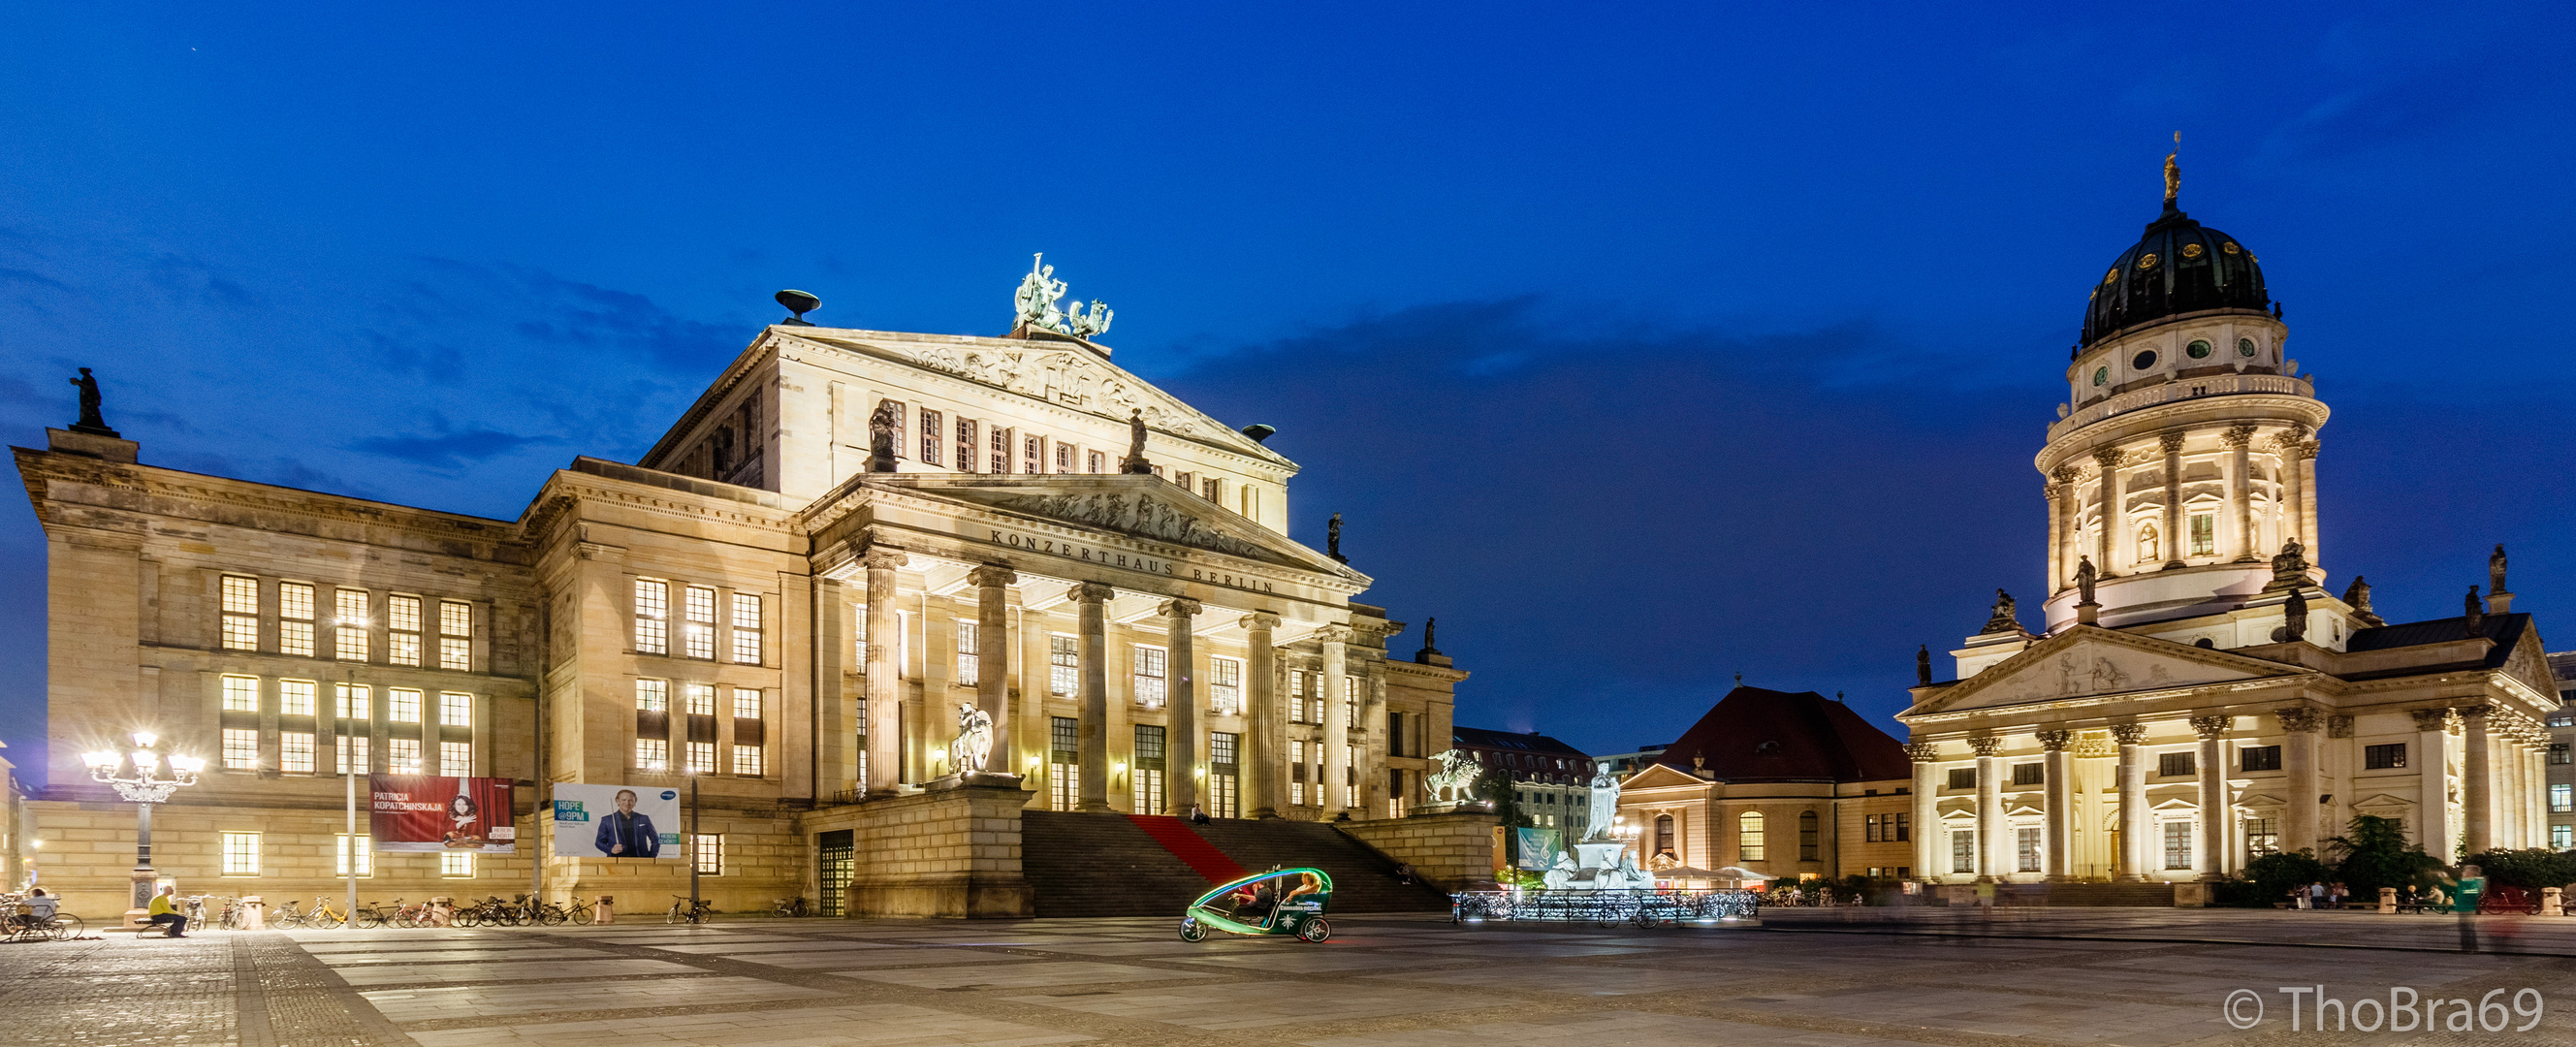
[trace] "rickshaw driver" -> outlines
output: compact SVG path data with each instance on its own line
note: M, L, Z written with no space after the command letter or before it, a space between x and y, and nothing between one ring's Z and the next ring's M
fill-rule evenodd
M1236 893L1235 897L1242 898L1231 914L1234 919L1248 923L1256 923L1266 929L1277 907L1277 878L1257 882Z

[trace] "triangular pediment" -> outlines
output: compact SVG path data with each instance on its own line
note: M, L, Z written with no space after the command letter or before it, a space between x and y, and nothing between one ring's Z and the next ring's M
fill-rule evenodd
M2039 642L1967 679L1945 688L1908 712L1918 714L2030 705L2065 699L2160 690L2297 673L2299 668L2201 647L2090 626L2078 626Z
M1111 532L1137 539L1198 549L1246 560L1325 573L1365 584L1366 576L1257 523L1151 475L1109 474L1006 475L874 474L863 478L866 484L1074 529Z
M1647 766L1621 782L1620 787L1622 792L1644 789L1682 787L1697 787L1704 788L1712 783L1666 764L1656 763Z

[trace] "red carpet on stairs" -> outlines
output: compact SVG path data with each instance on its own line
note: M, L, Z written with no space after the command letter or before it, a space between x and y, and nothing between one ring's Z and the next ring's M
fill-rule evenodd
M1183 820L1175 816L1130 814L1125 816L1150 837L1214 885L1251 875L1247 870L1188 828Z

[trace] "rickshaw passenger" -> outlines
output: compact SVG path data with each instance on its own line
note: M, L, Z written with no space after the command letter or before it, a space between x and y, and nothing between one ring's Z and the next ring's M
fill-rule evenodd
M1233 912L1233 917L1242 922L1259 924L1265 927L1277 906L1277 889L1275 880L1264 880L1249 888L1251 895L1250 899L1239 904Z
M1290 892L1285 900L1292 901L1301 896L1322 892L1322 883L1316 875L1311 873L1302 873L1299 885Z

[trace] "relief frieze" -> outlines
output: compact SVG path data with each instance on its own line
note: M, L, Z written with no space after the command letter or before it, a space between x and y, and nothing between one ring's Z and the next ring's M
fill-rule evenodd
M1079 543L987 527L990 542L997 545L1085 562L1257 592L1276 593L1275 584L1266 580L1177 563L1167 559L1140 554L1101 549Z

